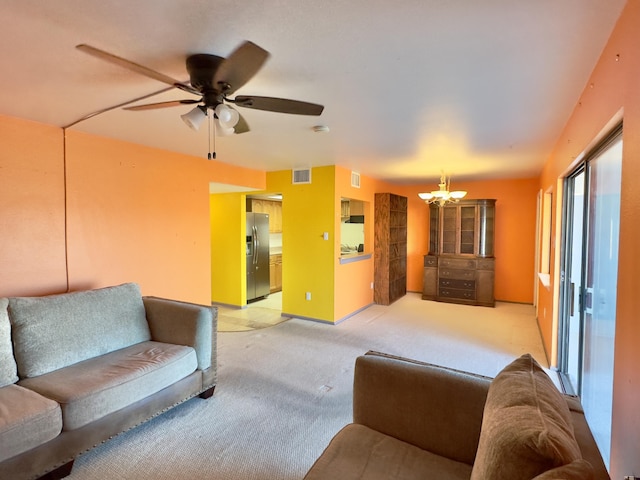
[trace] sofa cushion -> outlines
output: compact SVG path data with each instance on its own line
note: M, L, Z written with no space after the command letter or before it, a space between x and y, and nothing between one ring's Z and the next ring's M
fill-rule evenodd
M8 298L0 298L0 387L14 383L18 381L17 371L17 367L13 353L13 347L11 337L11 327L7 310L8 302Z
M583 459L579 459L571 463L548 471L537 476L532 480L594 480L594 471L590 463Z
M9 299L9 313L13 332L14 352L20 378L27 378L45 374L69 365L151 339L140 291L138 285L130 283L113 287L41 297L15 297Z
M62 419L60 407L57 403L34 392L16 385L8 385L0 389L0 462L45 443L60 434L62 427Z
M159 391L194 372L197 366L196 352L192 347L148 341L141 343L69 366L44 375L20 381L20 384L58 402L61 406L63 418L63 430L74 430Z
M387 480L391 479L414 480L434 479L441 480L468 480L471 472L471 465L445 458L359 424L350 424L343 428L331 441L323 453L317 460L304 478L304 480L336 479L345 480Z
M549 377L531 355L526 354L516 360L502 370L491 383L484 411L480 438L471 480L491 480L496 479L529 480L551 469L565 465L581 458L580 451L574 436L568 405Z

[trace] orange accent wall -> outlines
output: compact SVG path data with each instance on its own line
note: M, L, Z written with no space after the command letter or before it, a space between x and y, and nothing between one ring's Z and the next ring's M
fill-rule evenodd
M3 236L0 246L0 295L40 295L109 285L131 281L140 283L143 293L208 304L211 300L210 228L209 215L209 182L226 183L264 189L267 173L151 148L13 118L0 115L0 226Z
M538 178L473 181L457 181L454 177L452 181L456 190L468 190L467 199L496 198L496 222L495 245L496 270L495 275L495 296L498 301L533 303L535 240ZM437 185L395 187L396 192L409 197L408 228L408 291L422 291L423 256L428 253L429 234L428 230L429 206L419 199L418 193L437 189Z
M373 291L370 283L374 281L373 236L374 226L373 220L374 216L374 196L377 182L365 176L361 176L360 188L351 187L351 170L336 165L335 170L335 185L336 195L334 209L337 214L334 220L336 232L340 232L340 224L341 198L348 198L367 202L365 214L365 252L372 253L371 258L353 263L340 264L340 235L336 233L334 245L335 278L334 285L334 318L337 322L373 303Z
M554 187L558 178L566 175L581 155L590 148L596 138L610 128L612 121L623 112L623 146L618 284L613 394L612 437L610 472L613 479L640 472L640 415L637 410L640 394L640 371L637 352L640 344L640 257L637 252L640 241L640 191L638 187L640 176L640 58L637 49L640 44L640 1L630 0L626 5L576 106L545 165L540 184L542 191ZM553 283L550 291L540 288L539 308L553 309L552 293L558 286ZM550 322L540 322L547 345L554 336ZM553 237L557 235L554 222ZM558 252L552 251L554 259Z
M64 292L67 287L64 240L64 207L63 142L62 131L55 127L0 115L0 236L0 296L35 295Z
M155 295L202 303L210 303L209 184L204 160L78 132L67 131L67 166L68 232L70 289L74 290L99 287L132 281L140 283L143 295Z

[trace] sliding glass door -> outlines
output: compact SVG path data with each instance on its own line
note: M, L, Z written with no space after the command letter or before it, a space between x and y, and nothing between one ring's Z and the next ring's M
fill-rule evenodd
M584 239L585 168L582 166L565 180L564 223L564 260L562 280L563 289L561 293L562 303L560 342L560 357L559 361L565 392L577 395L580 389L582 365L582 313L581 304L583 288Z
M614 346L618 261L618 251L622 146L622 131L620 127L588 157L584 163L566 179L563 218L563 242L561 284L561 313L559 339L559 367L565 389L580 396L589 424L607 465L610 453Z

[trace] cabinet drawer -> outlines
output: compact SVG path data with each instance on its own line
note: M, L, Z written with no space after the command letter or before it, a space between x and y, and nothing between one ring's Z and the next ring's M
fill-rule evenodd
M478 259L477 262L477 269L480 270L494 270L495 266L495 261L492 257L491 259Z
M465 280L475 280L475 270L466 270L451 268L439 268L439 277L443 278Z
M462 299L467 300L475 300L475 291L471 290L467 290L451 288L444 288L440 287L439 290L439 297Z
M424 255L424 267L437 267L438 262L438 258L435 256L430 256L426 255L425 257Z
M456 289L475 290L475 280L463 280L457 279L439 278L439 286L442 288Z
M447 267L455 269L476 269L476 260L474 259L451 258L447 258L443 256L439 256L439 267Z

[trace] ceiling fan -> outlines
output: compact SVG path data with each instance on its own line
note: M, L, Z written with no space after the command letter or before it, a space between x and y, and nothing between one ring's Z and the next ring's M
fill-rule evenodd
M295 100L271 97L242 95L232 98L228 97L233 94L258 72L269 56L268 52L250 41L245 41L226 58L209 54L193 54L186 58L186 69L189 75L189 82L185 83L136 63L88 45L80 44L76 48L93 56L172 86L186 92L201 97L197 99L192 98L125 107L125 109L136 111L177 106L188 104L197 104L196 108L182 116L183 120L196 131L209 111L223 134L234 133L243 133L249 131L249 126L242 116L226 103L241 107L281 113L319 116L325 108L321 105ZM126 105L150 96L143 97L112 108Z

